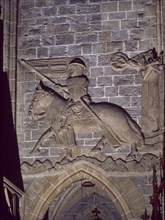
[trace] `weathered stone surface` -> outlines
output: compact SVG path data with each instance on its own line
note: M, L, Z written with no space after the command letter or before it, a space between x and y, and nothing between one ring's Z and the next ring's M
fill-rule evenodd
M146 1L98 0L37 0L33 1L27 0L21 0L18 12L19 21L18 38L18 57L26 59L51 58L67 59L66 66L71 57L82 56L89 61L89 91L93 102L111 102L116 103L124 107L131 115L135 120L140 121L141 117L141 86L142 82L141 73L135 69L115 70L111 68L110 59L113 53L124 51L128 56L138 55L139 51L144 51L157 46L156 23L156 8L155 1L145 0ZM21 162L27 162L26 166L21 166L24 171L24 183L26 190L32 182L32 176L34 176L36 185L32 187L36 192L40 190L38 186L43 186L45 183L43 176L47 176L47 180L54 177L57 173L63 172L70 164L74 165L75 162L81 164L82 161L88 162L107 172L109 178L117 188L125 182L125 187L119 196L124 195L135 219L138 219L141 214L137 214L137 209L142 210L141 205L141 200L133 201L135 195L137 196L133 189L133 185L128 183L130 182L124 178L112 178L112 175L128 175L138 173L138 177L132 177L133 182L139 187L145 198L147 210L151 207L149 205L150 187L147 190L148 185L147 178L144 172L152 171L152 165L158 163L157 159L144 156L137 162L134 156L127 156L129 146L118 149L114 149L104 146L101 153L91 154L92 145L96 140L101 139L103 134L100 132L87 133L81 136L76 137L79 148L72 148L73 158L68 159L64 159L67 155L66 149L58 148L54 147L53 139L45 141L45 147L41 152L36 155L30 155L30 152L43 131L50 126L49 121L41 119L29 124L28 109L36 83L41 79L32 72L31 73L24 67L17 75L17 113L18 117L17 122L17 128L19 143ZM55 65L53 65L47 69L53 68L50 72L45 71L44 74L59 83L66 86L66 77L65 68L54 71ZM32 219L30 214L33 195L29 189L29 193L32 197L26 200L26 215L25 219ZM70 178L71 182L83 176L94 179L87 173L88 169L93 172L91 168L87 168L84 173ZM9 73L10 81L12 78L11 89L15 96L14 87L14 74ZM13 68L13 61L9 56L5 54L6 63L10 60L10 68ZM9 41L6 36L5 50L9 51L7 45ZM46 158L53 162L51 167L49 163L45 163ZM13 45L15 40L14 34L10 45ZM7 23L6 28L7 36L9 28ZM42 160L35 164L34 161ZM153 183L150 179L149 185ZM41 194L35 196L40 198ZM45 67L48 61L45 61ZM42 220L45 217L40 216ZM88 145L89 149L84 145ZM50 87L53 87L50 82Z
M53 32L53 34L58 33L65 32L69 31L69 24L62 24L64 25L57 24L59 25L53 24L48 24L46 28L47 31L52 34Z
M114 20L110 21L103 21L103 26L102 24L103 30L119 30L119 21L118 20L112 21Z
M141 40L144 36L144 29L138 28L134 28L130 30L130 38L136 40Z
M66 52L66 46L56 46L51 48L50 49L50 57L57 56L65 56Z
M44 57L48 57L48 48L38 48L37 51L37 57L39 58Z
M72 33L66 32L68 33L58 34L56 36L56 45L60 45L73 44L74 42L74 34Z
M130 11L132 8L132 2L130 1L126 1L124 2L119 2L119 11Z
M21 48L26 49L33 47L39 46L38 47L40 46L40 39L37 37L27 37L29 38L25 38L21 39Z
M86 43L93 42L97 40L97 34L93 33L91 34L82 34L84 35L80 34L76 34L76 43Z
M112 78L107 76L108 77L98 77L98 82L97 80L98 86L111 86L112 84Z
M120 86L119 89L119 93L120 95L129 96L141 95L141 87L139 86Z
M118 96L118 87L106 87L105 90L105 96L108 96L113 97L114 96Z
M93 97L104 97L104 89L102 88L89 88L89 92L92 98Z
M75 6L59 6L58 13L58 15L64 15L75 14Z
M92 52L92 45L90 44L83 44L81 45L82 49L82 53L85 54L91 54Z
M116 12L118 13L114 12L110 12L112 13L109 13L109 19L111 20L122 19L126 18L126 12Z
M48 6L48 0L36 0L35 2L35 6L38 7L44 7Z
M134 76L130 75L132 76L126 76L128 75L122 76L124 75L120 76L115 76L114 79L114 84L115 86L126 85L130 85L134 83Z
M120 30L118 31L112 31L112 41L123 41L128 40L128 31L126 30Z
M77 55L77 57L80 53L81 55L81 46L79 45L69 45L68 48L68 53L70 56L74 56Z
M109 3L103 3L102 6L102 12L112 12L117 11L117 2L111 2Z
M56 16L57 12L57 7L50 7L48 8L44 8L43 13L45 16Z
M125 42L125 46L127 51L136 51L138 48L138 41L134 40L130 40Z
M77 13L80 14L84 14L99 13L100 11L100 5L96 4L98 5L93 5L95 4L91 5L78 5L77 8Z
M110 97L109 100L109 102L116 104L123 107L129 107L130 105L130 97Z

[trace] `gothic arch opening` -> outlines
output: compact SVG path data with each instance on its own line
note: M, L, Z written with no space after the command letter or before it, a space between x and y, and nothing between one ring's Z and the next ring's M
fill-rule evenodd
M88 192L88 196L84 196L80 190L80 184L82 180L90 181L96 185L97 189L97 198L102 197L106 201L104 202L111 201L111 207L113 205L122 220L132 219L135 217L140 217L141 211L145 209L144 199L136 185L130 180L127 178L122 184L120 179L120 183L112 177L108 177L106 173L103 170L88 162L83 162L81 161L67 167L63 173L57 177L53 178L36 198L34 201L29 213L28 212L28 217L32 220L36 220L43 219L47 211L51 204L55 203L54 211L51 216L55 216L57 214L67 212L67 207L69 208L74 207L81 199L81 203L85 199L90 201L90 199L96 197L96 191L92 191ZM85 207L83 215L86 215L86 219L90 216L89 213L96 207L92 206ZM71 195L76 197L74 199L70 199L70 202L68 199ZM126 185L129 187L129 190L124 190ZM64 194L61 197L61 192ZM79 210L79 215L82 214ZM102 218L106 220L106 217ZM124 185L124 187L121 186Z

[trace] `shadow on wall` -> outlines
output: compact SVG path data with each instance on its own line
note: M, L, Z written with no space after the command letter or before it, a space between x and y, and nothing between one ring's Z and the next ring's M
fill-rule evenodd
M23 190L23 183L20 169L20 165L17 140L15 129L14 129L12 113L10 93L9 86L9 82L7 76L7 74L3 72L3 22L4 21L0 20L0 46L1 50L0 57L0 166L1 174L0 189L1 195L0 193L1 198L0 203L0 219L3 220L20 219L19 215L19 211L17 208L16 213L17 211L16 217L13 217L10 212L7 205L4 193L3 186L3 178L4 176L16 186L20 189ZM18 209L18 204L17 207Z

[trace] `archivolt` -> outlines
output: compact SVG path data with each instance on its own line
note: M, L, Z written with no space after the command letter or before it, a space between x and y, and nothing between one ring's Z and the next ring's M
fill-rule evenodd
M43 219L46 212L49 206L52 202L60 193L60 192L64 191L75 182L85 179L95 183L99 189L105 192L108 196L114 203L118 210L121 216L122 220L129 220L135 217L133 213L132 204L130 204L134 201L137 201L138 205L140 203L139 211L141 212L145 209L144 200L138 189L135 184L131 181L132 187L129 192L136 192L136 196L133 197L133 201L127 199L124 195L125 192L120 190L116 183L115 185L113 181L109 180L106 176L107 176L105 172L89 162L81 161L67 167L63 173L58 177L52 179L42 191L34 202L31 210L26 219L35 220L39 220ZM135 202L134 204L135 208L136 206ZM136 214L139 212L136 210ZM140 197L140 202L139 200Z

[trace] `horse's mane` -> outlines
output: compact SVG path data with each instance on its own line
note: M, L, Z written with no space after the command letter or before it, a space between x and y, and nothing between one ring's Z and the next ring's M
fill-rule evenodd
M67 103L67 99L66 99L62 96L57 93L56 91L51 88L46 86L46 85L43 84L42 86L43 92L45 92L49 94L49 95L53 97L52 101L50 105L47 110L47 113L48 117L52 123L56 121L56 120L59 116L60 115L61 115Z

